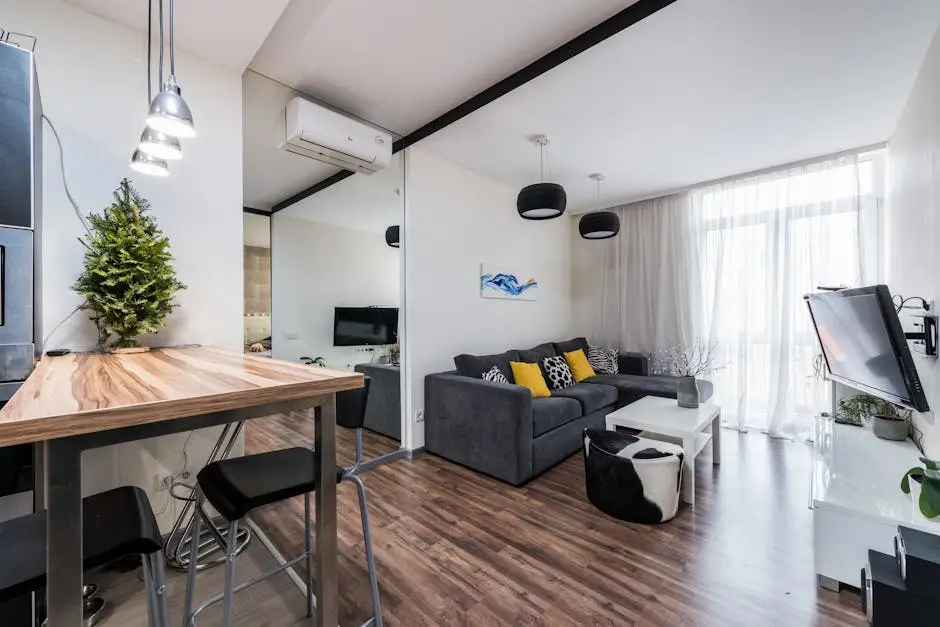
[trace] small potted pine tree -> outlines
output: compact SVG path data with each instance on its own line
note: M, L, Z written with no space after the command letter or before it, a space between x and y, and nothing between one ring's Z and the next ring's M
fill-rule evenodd
M72 288L85 299L80 308L88 312L98 331L99 345L112 353L146 352L150 347L140 346L137 339L140 335L157 332L163 327L166 317L175 306L174 297L177 291L187 288L176 277L168 239L148 212L150 203L141 197L125 177L113 194L114 202L101 213L89 215L89 230L85 238L80 240L85 247L83 270Z

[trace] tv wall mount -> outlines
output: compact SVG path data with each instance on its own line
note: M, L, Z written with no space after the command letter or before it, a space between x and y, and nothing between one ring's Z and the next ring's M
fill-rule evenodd
M917 331L911 332L905 332L905 338L911 341L911 347L914 352L928 356L937 357L938 333L938 319L934 302L918 296L904 298L899 295L895 295L894 300L898 313L906 309L917 310L911 316L916 319L913 324ZM918 303L910 306L908 302Z

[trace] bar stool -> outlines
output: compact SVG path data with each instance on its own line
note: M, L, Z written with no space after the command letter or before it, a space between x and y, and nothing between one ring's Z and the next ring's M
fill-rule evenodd
M234 594L294 565L302 560L306 561L307 617L313 614L312 551L310 493L316 489L314 452L310 449L297 447L213 462L201 470L197 477L198 488L191 537L191 555L196 556L203 521L211 531L216 528L202 506L207 500L229 524L227 540L217 533L211 534L227 554L223 593L211 598L194 610L197 559L190 559L185 616L187 626L194 626L196 615L219 601L223 602L222 627L232 626ZM235 586L236 538L240 521L254 509L297 496L304 494L305 526L305 552L273 570L247 582ZM337 467L336 482L351 481L357 487L374 614L363 626L383 627L375 566L367 509L365 488L358 474L362 461L362 433L371 380L365 376L363 388L336 393L336 418L338 426L356 430L355 463L349 468Z
M83 564L85 571L96 568L123 557L140 554L146 590L149 623L150 627L171 627L167 605L162 537L146 494L138 487L125 486L83 498ZM0 602L43 588L46 582L46 512L39 512L0 523Z

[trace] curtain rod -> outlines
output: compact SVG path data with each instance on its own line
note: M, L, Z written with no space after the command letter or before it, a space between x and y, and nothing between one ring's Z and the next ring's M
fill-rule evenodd
M877 143L812 158L772 166L753 171L733 175L711 180L664 192L659 192L607 205L602 208L593 208L575 211L570 215L580 215L595 211L612 209L628 205L685 193L696 189L761 175L792 168L804 166L852 155L856 155L882 149L888 146L887 141Z

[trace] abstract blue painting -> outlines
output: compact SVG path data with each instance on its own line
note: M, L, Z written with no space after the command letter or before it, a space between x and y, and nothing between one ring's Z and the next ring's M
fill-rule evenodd
M530 274L489 264L482 264L480 285L481 297L486 298L535 301L537 297L539 282Z

